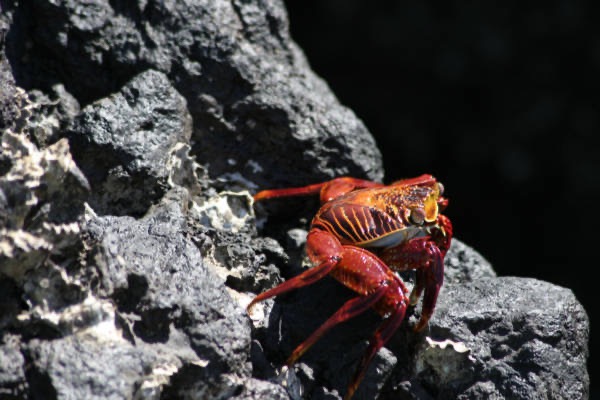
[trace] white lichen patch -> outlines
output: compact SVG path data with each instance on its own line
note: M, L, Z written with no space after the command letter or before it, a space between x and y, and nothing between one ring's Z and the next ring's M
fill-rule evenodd
M62 333L66 336L71 334L87 338L92 338L97 342L105 342L124 341L121 330L115 324L115 306L109 301L99 299L89 294L83 302L67 307L60 311L52 310L48 310L43 306L36 306L31 311L23 313L17 317L20 322L37 321L44 320L47 324L55 326Z
M80 229L77 222L58 224L44 220L43 206L50 201L56 201L56 195L64 195L66 180L68 176L74 177L81 187L89 189L89 184L71 157L68 141L64 138L40 151L24 134L16 134L7 129L2 135L1 147L3 158L9 162L10 167L0 179L0 190L10 208L5 214L6 220L0 232L0 261L2 261L2 272L18 281L29 270L39 267L48 254L58 252L63 248L71 245L78 240ZM38 213L32 221L25 223L27 218L31 219L34 212Z
M121 331L114 324L116 311L114 305L110 302L89 295L82 303L67 308L62 314L59 319L59 325L63 332L68 332L83 336L94 337L98 342L107 341L123 340Z
M438 341L426 336L426 343L420 351L417 357L416 364L416 371L418 375L427 371L433 371L436 379L444 383L463 379L471 370L475 360L471 355L471 350L462 342L455 342L450 340Z
M251 301L253 297L243 292L240 292L236 290L230 288L226 286L226 289L231 297L235 301L242 307L245 309L249 304Z
M0 256L11 258L15 258L20 254L43 250L50 250L52 247L51 243L28 232L20 230L12 230L0 229ZM6 273L10 276L10 272L2 270Z
M249 310L249 315L254 326L258 328L263 324L266 314L267 308L273 305L269 302L259 302L253 306L251 310ZM234 300L245 310L246 310L248 306L255 296L255 294L250 295L246 293L240 292L230 289L229 293Z
M43 222L41 228L35 231L36 234L41 237L52 243L52 252L57 253L62 249L70 246L74 243L79 240L81 229L79 223L75 222L60 224L51 223L47 222Z
M169 383L171 378L179 369L178 365L170 363L166 363L164 364L156 365L149 374L144 377L140 385L133 398L136 400L147 399L159 399L162 392L162 388Z
M226 231L232 233L237 233L250 223L254 218L254 213L252 207L252 197L249 192L245 191L239 192L233 192L225 191L205 201L202 205L194 204L193 211L201 224L221 231Z
M61 249L71 245L79 239L80 229L79 223L75 222L62 224L56 224L47 222L43 222L39 228L32 231L31 232L19 229L0 229L0 260L3 260L1 272L19 282L27 271L38 267L46 258L49 253L58 253Z
M436 341L430 338L431 337L426 337L426 341L431 348L435 348L438 347L443 350L450 346L452 350L458 353L466 353L470 352L470 349L466 347L466 345L462 342L455 342L448 339L441 341Z
M45 260L46 256L53 248L52 244L43 238L22 230L14 230L0 229L0 272L5 275L14 279L19 282L28 270L39 265Z
M75 222L63 224L55 224L46 222L42 222L42 226L44 230L54 235L77 235L80 233L80 229L79 224Z
M173 147L170 152L166 167L169 172L168 181L169 186L172 187L181 186L187 188L194 194L199 194L201 190L199 183L199 172L203 172L202 166L196 162L194 157L189 154L191 149L189 144L178 142Z
M83 219L85 223L88 223L93 220L99 217L98 216L98 215L93 209L87 202L84 202L84 208Z
M71 157L69 145L67 139L62 139L44 149L40 150L23 134L15 134L7 130L2 136L2 153L11 160L11 168L4 176L0 177L0 186L6 193L10 194L18 191L26 195L26 199L20 206L27 208L14 215L23 218L30 207L37 205L40 201L40 196L48 197L54 192L64 189L63 184L68 174L74 176L83 187L89 188L89 184ZM21 226L17 222L14 226Z

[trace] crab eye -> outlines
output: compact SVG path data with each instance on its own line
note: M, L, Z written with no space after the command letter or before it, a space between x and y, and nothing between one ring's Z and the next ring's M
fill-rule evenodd
M443 183L437 182L438 186L439 194L440 196L443 195L444 191L444 186L441 184Z
M425 214L423 210L419 208L415 208L410 211L409 220L413 223L417 225L421 225L424 223L425 219Z

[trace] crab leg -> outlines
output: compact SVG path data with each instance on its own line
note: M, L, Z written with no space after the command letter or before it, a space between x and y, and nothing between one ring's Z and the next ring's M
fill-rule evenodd
M331 271L330 275L345 286L358 293L361 297L349 300L331 317L307 339L295 349L288 361L288 365L295 361L326 332L338 324L360 314L370 307L382 315L390 315L377 331L371 340L371 344L367 350L348 389L346 398L350 398L360 383L371 360L376 353L389 339L402 322L407 306L408 300L406 296L407 290L400 278L392 272L382 260L367 250L351 245L341 245L338 239L329 232L313 229L309 234L307 241L307 253L313 262L317 262L325 257L330 257L335 254L342 256L338 264Z
M416 238L396 247L385 249L379 255L390 268L395 271L416 270L416 282L410 296L410 304L415 306L424 291L422 312L419 322L415 327L415 331L420 331L426 326L434 310L438 295L444 279L444 258L450 246L453 230L450 220L442 215L438 215L437 228L431 231L431 235L427 237Z
M426 285L425 285L422 310L420 319L415 327L415 331L421 331L427 324L433 313L437 300L438 295L444 279L444 273L443 258L438 248L434 246L434 249L438 249L432 253L434 260L430 268L424 271Z
M314 283L323 278L333 270L343 257L344 248L336 238L330 234L318 230L314 230L308 233L307 240L306 251L311 260L317 265L292 278L285 281L277 286L258 295L251 301L247 308L248 312L258 302L265 300Z
M383 187L383 184L376 182L349 177L341 177L332 180L302 187L278 189L264 190L257 193L254 197L255 201L266 199L284 197L310 195L320 193L320 199L322 204L351 191L358 189L364 188Z
M436 181L434 177L432 175L428 174L424 174L417 177L411 178L402 179L397 181L392 182L391 185L404 185L408 186L413 185L417 185L425 183L434 182Z
M411 240L404 245L388 249L381 254L381 258L393 269L399 271L416 269L416 282L410 296L410 304L415 306L424 290L423 305L420 319L414 330L419 332L427 325L428 321L433 313L437 298L444 279L444 270L442 250L429 238L425 237Z
M292 364L300 357L320 338L333 327L372 308L382 315L390 315L375 333L348 390L347 398L351 397L358 386L373 356L389 339L401 323L404 317L408 301L406 294L407 290L403 283L387 266L384 262L372 253L364 249L350 245L342 245L339 240L329 232L314 229L308 234L306 250L309 257L317 266L310 269L257 296L249 305L248 309L258 302L313 283L328 274L361 296L349 300L310 336L294 350L287 361L288 366Z
M279 285L258 295L251 301L247 307L248 313L256 303L288 292L314 283L326 276L337 264L340 258L335 256L325 260L318 265L305 271L299 275L285 281Z
M370 341L367 349L360 362L356 372L351 381L343 400L347 400L351 398L358 387L367 370L369 364L374 356L378 351L390 339L401 324L404 318L406 310L406 304L400 304L394 311L380 326L376 331Z
M289 367L296 362L306 351L328 331L335 326L345 321L361 314L377 303L386 292L387 286L382 285L372 293L364 297L357 297L347 301L343 306L324 323L308 338L295 349L286 362Z

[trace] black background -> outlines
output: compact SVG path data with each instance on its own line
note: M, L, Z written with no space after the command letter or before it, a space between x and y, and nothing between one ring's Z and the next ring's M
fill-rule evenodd
M600 15L594 1L515 1L491 2L431 1L286 0L293 39L301 46L315 72L325 79L342 103L351 108L367 125L382 152L387 182L428 172L444 183L450 204L446 214L452 219L457 237L482 253L493 265L498 274L537 278L572 289L590 317L593 333L596 309L594 294L599 283L600 255L598 205L600 190L600 149L596 138L600 132ZM591 381L597 361L591 356L588 367Z

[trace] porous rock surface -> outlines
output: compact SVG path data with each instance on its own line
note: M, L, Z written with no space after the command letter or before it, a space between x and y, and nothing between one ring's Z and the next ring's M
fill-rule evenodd
M250 319L244 308L253 296L305 268L302 250L313 201L254 207L249 193L261 188L305 184L347 174L377 180L384 178L379 153L369 132L353 113L339 104L324 82L314 75L289 35L285 9L280 1L114 2L110 1L3 2L0 17L0 123L2 152L0 156L0 398L155 399L159 398L234 399L340 399L380 318L371 311L331 331L291 369L280 368L292 350L353 294L330 278L258 306ZM589 320L570 290L532 279L497 277L489 263L474 250L456 239L446 259L445 281L429 329L419 335L411 331L420 310L415 309L387 346L376 355L355 398L451 399L508 398L588 398L589 383L587 371Z

